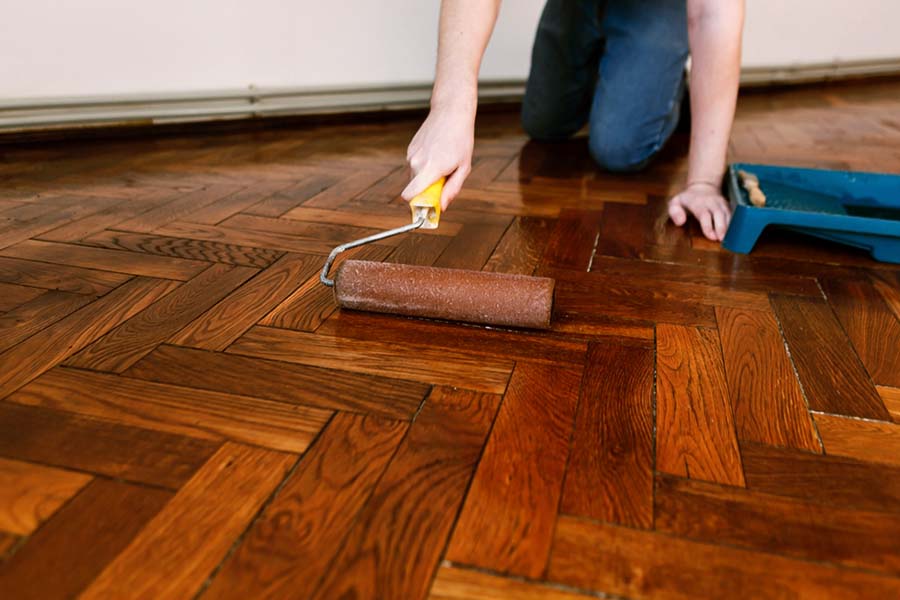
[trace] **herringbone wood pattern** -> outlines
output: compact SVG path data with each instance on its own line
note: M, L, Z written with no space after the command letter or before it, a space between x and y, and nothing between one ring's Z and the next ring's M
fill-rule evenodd
M401 161L418 120L411 118L232 133L43 145L3 150L0 178L0 598L588 598L598 593L637 598L892 598L900 593L900 269L846 248L776 232L767 232L752 256L736 256L665 219L665 199L685 176L684 137L678 137L648 172L631 176L606 175L591 166L584 139L554 145L527 144L512 111L480 116L473 174L439 230L390 239L354 252L367 260L555 276L559 285L552 332L502 330L337 310L316 276L333 245L406 222L409 213L397 196L409 177ZM741 101L730 152L734 160L895 172L900 170L900 81L748 93Z

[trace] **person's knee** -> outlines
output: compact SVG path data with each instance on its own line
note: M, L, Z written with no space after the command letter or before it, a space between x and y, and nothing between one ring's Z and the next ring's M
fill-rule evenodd
M653 149L631 132L614 130L607 128L592 128L589 139L589 150L594 161L603 169L614 172L633 172L641 169L647 165L653 156Z

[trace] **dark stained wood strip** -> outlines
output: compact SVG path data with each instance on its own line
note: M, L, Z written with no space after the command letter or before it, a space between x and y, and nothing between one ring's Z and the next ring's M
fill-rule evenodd
M369 236L379 231L373 228L362 228L344 225L325 224L273 218L244 214L240 214L223 221L222 226L234 229L256 231L268 233L287 235L298 238L330 243L335 245ZM375 242L379 245L394 246L399 243L400 237L392 237Z
M167 294L178 285L174 282L139 277L131 280L105 296L83 307L0 354L0 365L16 365L15 369L0 370L0 399L67 358Z
M25 286L97 296L103 295L129 280L131 276L126 274L32 261L12 258L0 257L0 281Z
M7 401L25 405L45 407L141 428L213 440L228 439L289 452L302 453L332 415L331 411L251 397L121 377L114 375L63 368L58 368L48 372L8 397Z
M500 400L498 396L438 387L425 404L347 537L345 543L313 596L315 600L342 597L367 598L402 598L411 600L424 599L481 452ZM415 556L415 560L404 560L399 558ZM402 569L397 566L397 559L404 563Z
M49 598L71 598L77 596L103 568L121 552L141 529L172 497L173 492L104 479L95 479L80 493L65 505L8 560L0 565L0 589L11 591L18 600L45 600Z
M593 342L589 348L571 449L560 508L562 512L640 528L651 528L653 524L653 414L652 397L654 368L652 349Z
M656 470L666 473L731 485L744 486L744 480L722 360L717 338L714 331L659 323L657 327L657 343Z
M75 242L93 234L100 232L121 222L130 219L171 201L178 195L172 189L154 189L149 193L139 193L136 197L113 205L76 220L70 221L49 231L42 233L37 237L42 240L58 242Z
M535 217L518 217L513 222L503 236L485 265L483 271L531 275L534 271L543 255L553 230L553 220Z
M405 234L398 244L384 262L399 264L426 266L433 266L435 262L441 256L453 239L449 237L429 235L418 233Z
M481 270L489 258L511 222L511 219L498 223L466 223L433 264L434 267L477 270Z
M621 339L625 338L633 340L637 343L653 344L655 336L653 321L635 321L618 318L611 318L600 315L590 315L582 313L569 313L554 311L551 322L551 331L556 333L595 337L608 337Z
M27 240L0 251L0 255L9 257L137 275L185 281L195 276L208 266L206 262L177 258L164 257L70 244L32 240Z
M242 188L231 184L214 184L203 188L183 194L171 201L134 217L116 224L115 228L119 230L150 233L161 227L185 217L195 212L199 209L212 204L222 198L239 191Z
M307 201L312 197L327 189L338 182L340 178L330 174L318 174L302 178L296 183L276 191L241 211L247 214L266 217L278 217Z
M411 179L410 169L405 165L395 169L388 175L359 194L354 197L354 201L362 203L374 203L385 204L399 199L401 193Z
M0 282L0 311L4 312L11 311L31 301L45 293L46 290L39 288Z
M213 225L217 224L231 216L256 204L268 197L292 186L292 182L277 179L269 181L262 181L256 182L241 190L200 208L184 216L183 221Z
M105 475L110 477L175 489L181 486L191 475L214 452L217 445L210 441L132 427L80 416L56 410L4 402L0 404L0 429L5 432L0 438L0 455L22 461L29 461Z
M321 260L319 256L287 254L231 293L169 339L169 343L212 350L223 350L276 306L297 288L298 284L321 270Z
M599 234L601 212L575 209L566 209L561 212L541 261L542 265L551 268L569 269L579 271L588 271Z
M334 338L327 336L259 326L252 328L226 350L230 353L334 369L345 370L440 385L452 385L474 390L501 394L505 389L514 363L510 360L499 357L492 358L471 356L467 353L444 350L410 344L393 344Z
M823 279L821 283L829 301L859 357L874 382L881 385L900 387L900 319L892 313L887 304L869 280Z
M431 388L426 384L404 381L378 376L294 364L283 362L162 345L123 373L129 377L227 393L249 396L293 404L376 415L392 419L410 420Z
M825 301L777 295L772 295L771 301L786 340L810 408L823 412L874 419L891 420L889 415L862 364L857 357L830 308Z
M0 316L0 353L12 347L23 340L60 320L91 301L89 296L64 292L49 291Z
M441 566L438 571L427 600L470 600L474 598L482 598L486 600L513 598L517 600L588 600L597 596L586 594L581 594L561 589L557 586L497 576L474 570L451 566Z
M253 268L214 264L192 280L181 285L178 289L154 303L77 354L65 361L65 365L112 372L122 372L165 340L195 319L256 273Z
M821 444L814 428L801 390L788 356L776 321L770 312L723 307L718 307L716 311L720 338L738 439L807 450L813 452L821 452Z
M22 537L6 532L0 531L0 564L1 564L10 558L14 551L20 544L22 540ZM2 569L0 569L0 573L2 573Z
M581 368L562 368L518 362L502 405L447 551L447 558L454 562L474 565L495 571L536 578L543 572L550 550L553 528L562 488L582 373Z
M280 251L199 240L117 231L103 231L83 239L79 243L98 247L139 252L160 256L165 256L202 261L223 263L264 269L284 254Z
M834 508L797 500L665 476L657 478L655 498L656 529L682 537L711 543L726 544L777 554L900 575L900 548L896 542L900 537L900 515Z
M326 209L332 209L339 208L347 201L374 185L385 177L397 167L393 166L388 167L372 165L369 169L361 170L353 170L341 180L322 191L303 203L303 206L308 207Z
M155 233L161 235L196 240L200 240L233 246L245 246L259 248L265 248L276 251L328 255L336 244L307 238L299 238L290 234L233 228L217 225L210 225L177 221L155 229Z
M815 422L827 453L832 456L844 456L875 463L880 463L900 466L900 424L860 420L825 414L815 413Z
M85 599L123 597L192 597L227 553L234 540L248 525L275 488L283 479L296 460L294 455L230 443L226 443L143 529L91 584L80 597ZM186 536L182 533L189 530L202 531L204 535Z
M741 596L757 598L894 597L900 594L900 580L881 576L762 553L681 539L661 534L590 522L563 516L558 522L548 576L551 581L633 598L691 599L732 597L738 590Z
M254 524L235 552L226 561L202 598L288 597L298 590L311 591L338 551L407 430L405 423L358 415L338 414L307 454L263 515Z
M0 531L24 536L29 535L51 516L64 504L84 487L92 479L89 475L18 461L0 458L0 519Z
M900 512L900 467L866 462L839 456L824 456L787 449L771 447L753 443L741 443L741 450L748 489L776 495L797 498L807 501L844 509L895 513Z
M78 196L70 196L42 198L38 204L27 204L20 207L8 210L5 215L9 220L6 224L0 224L0 249L7 247L42 234L72 220L83 217L118 203L119 199ZM33 215L22 214L29 210L33 210L37 213Z

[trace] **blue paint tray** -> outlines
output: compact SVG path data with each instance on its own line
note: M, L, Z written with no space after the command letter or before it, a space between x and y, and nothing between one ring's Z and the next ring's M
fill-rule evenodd
M747 163L731 164L725 179L733 213L730 225L723 242L724 248L739 253L747 253L752 250L764 228L770 225L785 227L799 232L867 250L877 261L900 263L900 175L782 167ZM756 175L767 200L764 208L750 205L748 194L740 182L738 175L739 169Z

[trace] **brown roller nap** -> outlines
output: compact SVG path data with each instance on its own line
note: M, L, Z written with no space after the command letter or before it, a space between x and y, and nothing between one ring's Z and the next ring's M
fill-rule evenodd
M348 260L342 264L334 278L335 301L343 308L493 325L546 329L550 327L555 281L548 278L373 262Z

